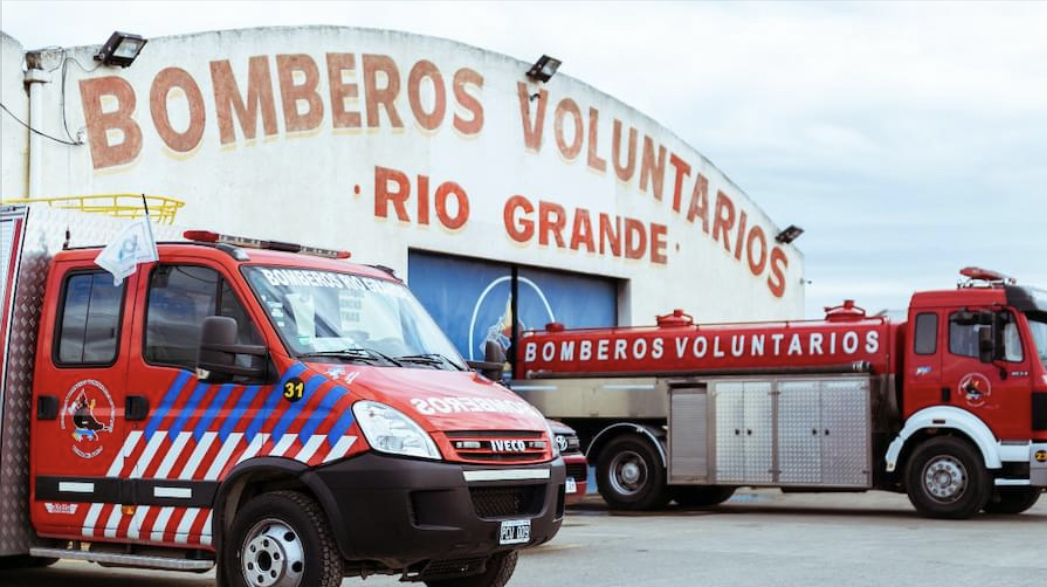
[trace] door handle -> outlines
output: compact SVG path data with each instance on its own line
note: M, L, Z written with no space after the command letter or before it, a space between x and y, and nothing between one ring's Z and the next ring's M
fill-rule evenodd
M125 399L125 417L127 421L141 421L147 418L149 410L149 402L147 397L135 395L128 395Z

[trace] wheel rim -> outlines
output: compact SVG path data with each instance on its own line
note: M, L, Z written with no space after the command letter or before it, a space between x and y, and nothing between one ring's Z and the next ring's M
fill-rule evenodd
M923 471L924 486L929 496L940 502L951 503L961 498L965 493L968 481L968 473L964 464L952 456L939 456L928 462Z
M241 552L242 573L247 585L254 587L298 587L301 583L305 568L304 559L304 548L298 533L282 521L274 519L266 519L253 526L248 533Z
M610 464L609 481L613 489L618 493L625 496L633 496L639 493L647 484L648 476L648 468L646 462L640 454L634 451L624 451L615 455Z

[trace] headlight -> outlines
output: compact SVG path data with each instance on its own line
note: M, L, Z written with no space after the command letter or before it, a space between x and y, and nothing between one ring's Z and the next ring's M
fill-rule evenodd
M432 439L417 423L401 412L384 404L372 401L360 401L352 406L353 413L367 441L371 447L380 452L439 460L441 455Z
M560 451L557 442L557 438L552 429L547 419L545 422L549 441L551 446L552 456L554 459L560 456Z

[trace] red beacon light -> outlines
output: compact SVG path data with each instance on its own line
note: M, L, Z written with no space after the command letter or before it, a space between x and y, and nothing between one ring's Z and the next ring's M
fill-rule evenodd
M688 314L682 309L676 309L670 314L657 316L657 325L662 328L681 327L687 327L693 325L694 321L692 316Z
M196 242L223 244L244 248L280 251L305 254L315 256L338 259L347 259L351 257L351 252L305 246L299 244L276 241L269 241L237 236L225 235L211 231L197 230L188 230L183 233L185 239Z
M826 320L830 322L835 322L858 321L865 319L867 316L865 309L860 307L856 306L855 301L847 299L841 306L825 307L826 316Z
M1017 279L1002 274L998 272L978 267L971 266L961 269L960 274L965 277L968 278L969 282L979 281L991 284L1002 284L1013 285L1017 283Z

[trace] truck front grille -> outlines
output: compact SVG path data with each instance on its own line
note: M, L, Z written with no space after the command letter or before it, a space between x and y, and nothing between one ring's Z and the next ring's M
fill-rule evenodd
M495 519L521 517L536 515L541 512L545 494L545 485L532 485L528 486L502 487L470 487L470 494L476 514L483 519Z
M458 431L445 433L459 461L481 463L534 463L547 461L552 458L548 438L541 432L513 431Z

